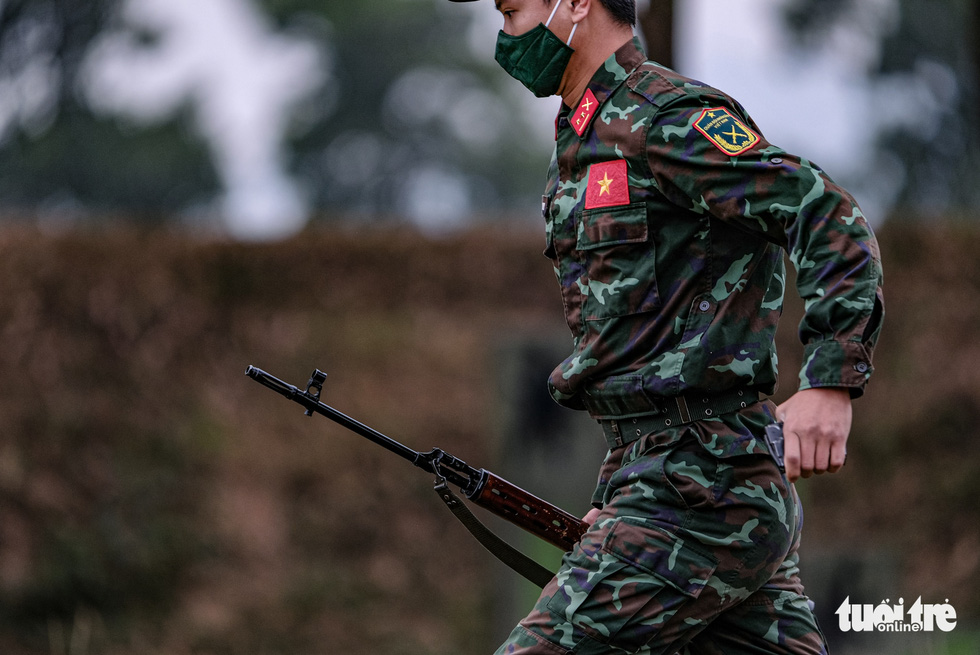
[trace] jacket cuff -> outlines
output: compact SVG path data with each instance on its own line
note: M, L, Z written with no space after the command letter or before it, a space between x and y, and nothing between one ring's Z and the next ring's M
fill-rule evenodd
M873 372L871 352L864 344L858 342L822 341L806 345L804 351L804 363L800 373L800 389L829 387L848 388L853 399L861 396Z

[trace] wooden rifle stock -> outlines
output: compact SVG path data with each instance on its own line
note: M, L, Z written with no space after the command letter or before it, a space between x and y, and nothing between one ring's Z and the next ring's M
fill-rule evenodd
M471 501L565 551L570 551L588 527L580 519L487 471L485 479L475 496L468 496Z

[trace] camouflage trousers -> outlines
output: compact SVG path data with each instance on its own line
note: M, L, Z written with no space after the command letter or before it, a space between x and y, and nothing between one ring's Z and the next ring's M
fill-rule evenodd
M643 436L634 442L610 451L602 467L594 503L602 510L597 520L571 552L567 553L555 578L546 586L532 612L517 627L496 654L529 655L554 654L731 655L766 653L826 654L826 646L800 581L797 555L803 518L795 490L780 472L760 436L765 425L771 422L772 404L766 401L726 416Z

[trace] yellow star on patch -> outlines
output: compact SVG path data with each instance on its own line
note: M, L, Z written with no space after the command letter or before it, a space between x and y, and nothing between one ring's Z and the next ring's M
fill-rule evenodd
M608 172L606 172L603 179L596 181L600 188L599 195L610 194L610 187L614 180L608 177Z
M589 210L593 209L628 205L630 203L628 173L628 167L625 159L617 159L608 161L594 163L589 166L588 175L589 182L586 188L585 209Z

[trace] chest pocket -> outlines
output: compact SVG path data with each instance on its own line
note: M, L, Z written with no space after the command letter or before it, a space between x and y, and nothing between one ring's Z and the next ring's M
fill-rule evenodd
M650 234L645 203L634 203L627 206L586 210L581 213L578 223L577 247L588 276L578 282L585 297L583 311L585 320L593 321L657 310L661 306L655 272L656 265L655 246Z

